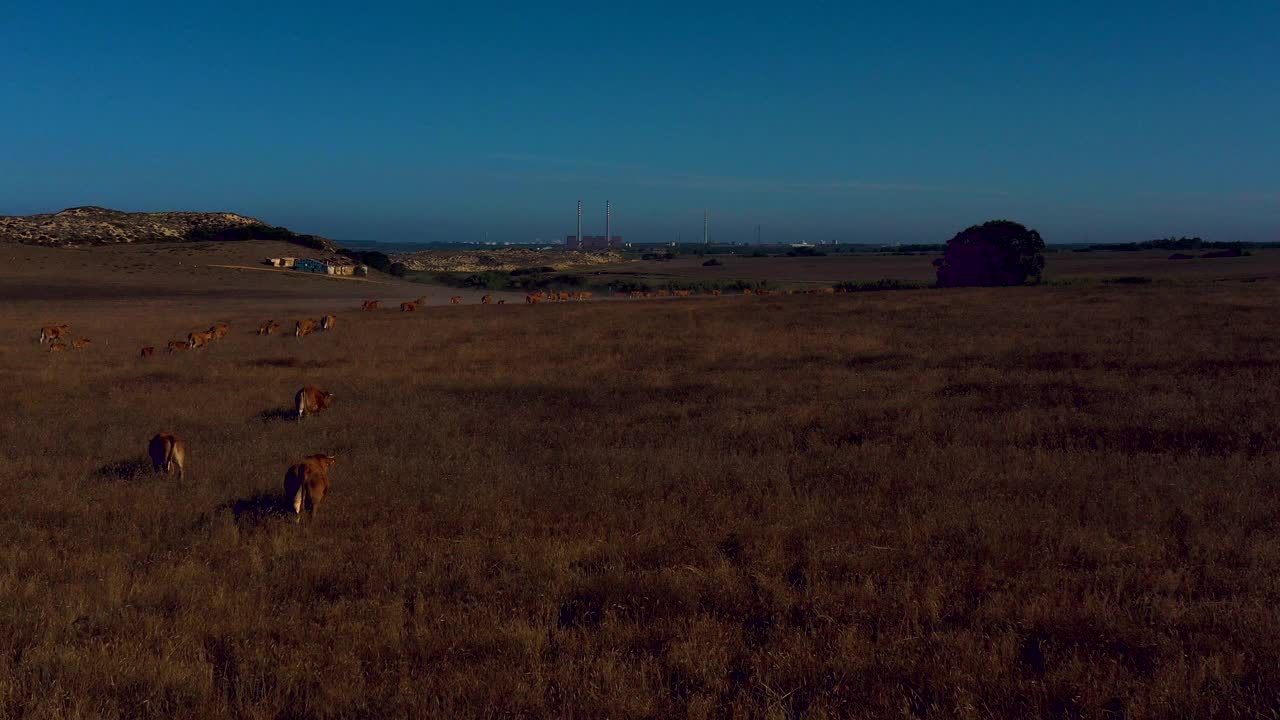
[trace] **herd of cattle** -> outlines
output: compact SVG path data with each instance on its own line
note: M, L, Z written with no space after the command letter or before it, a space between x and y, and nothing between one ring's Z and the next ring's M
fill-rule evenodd
M328 472L337 460L332 454L314 454L286 470L284 485L285 502L292 505L295 516L300 518L303 510L312 515L329 490ZM173 432L158 432L149 442L148 451L153 471L159 473L177 472L179 479L184 478L187 455L185 442ZM228 322L218 321L206 330L189 332L186 338L172 340L166 345L169 353L203 348L227 336L230 330ZM334 394L312 386L304 386L295 395L296 420L301 421L306 415L320 413L331 405ZM41 327L39 338L41 344L48 343L50 353L89 347L91 341L84 338L72 340L69 345L63 339L70 339L71 329L68 324ZM302 319L295 322L294 337L303 337L318 331L333 331L337 324L337 317L330 314L317 319ZM539 291L525 295L526 304L591 299L592 292L547 292ZM660 290L655 292L633 291L628 295L633 298L666 297L684 297L694 294L689 290ZM273 320L268 320L259 325L256 334L269 336L281 332L281 325ZM426 297L399 303L400 312L412 312L426 303ZM360 307L365 311L379 310L379 300L365 300ZM150 358L156 353L156 347L142 347L141 357ZM771 291L762 289L752 290L743 290L744 295L769 295ZM809 295L839 292L831 288L806 291ZM481 299L481 304L495 304L492 295L486 294ZM462 296L452 296L450 304L461 304ZM710 294L720 296L721 290L713 290ZM505 300L498 300L496 304L505 304Z
M70 326L65 324L42 327L39 338L41 343L49 343L49 352L63 352L69 350L80 350L88 348L91 344L91 340L84 338L71 340L70 344L64 342L63 338L70 339Z

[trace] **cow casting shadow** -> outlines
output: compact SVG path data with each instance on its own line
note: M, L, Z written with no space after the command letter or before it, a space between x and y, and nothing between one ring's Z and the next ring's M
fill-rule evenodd
M274 409L265 410L259 413L259 419L265 423L282 422L292 422L297 420L297 413L296 408L272 408Z
M260 492L254 495L227 503L223 508L230 509L237 523L243 525L255 526L276 519L290 517L294 514L291 506L277 493Z
M154 471L150 459L143 457L131 457L106 464L97 469L96 474L101 479L112 481L134 481L152 475Z

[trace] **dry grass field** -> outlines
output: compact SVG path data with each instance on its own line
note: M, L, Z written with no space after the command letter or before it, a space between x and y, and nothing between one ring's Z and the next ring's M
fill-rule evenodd
M0 287L15 288L0 309L0 659L0 718L684 717L1275 718L1280 704L1280 279L1161 283L539 305L431 307L417 313L355 311L361 297L412 297L423 286L378 291L332 282L200 268L181 278L131 258L124 269L77 271L54 293L49 269L0 271ZM313 520L297 523L279 512L285 468L315 452L337 453L331 492ZM188 480L150 474L144 463L147 439L164 428L187 440ZM232 334L204 350L139 359L137 351L218 321L231 321ZM338 329L307 338L253 336L257 322L338 312ZM307 383L337 393L333 409L299 423L285 418L295 390ZM93 347L52 356L35 342L39 325L68 321Z
M705 268L702 264L706 257L682 256L670 261L651 261L637 260L605 266L596 271L624 278L639 277L652 282L671 280L726 283L741 280L751 282L766 280L772 285L801 287L850 281L869 282L887 278L917 283L933 283L934 272L929 255L879 255L866 253L828 255L824 257L764 257L715 256L724 264ZM1099 251L1080 253L1065 251L1048 253L1045 279L1051 282L1107 277L1140 275L1163 281L1193 281L1248 277L1280 278L1280 250L1262 249L1247 257L1169 261L1167 251L1107 252Z

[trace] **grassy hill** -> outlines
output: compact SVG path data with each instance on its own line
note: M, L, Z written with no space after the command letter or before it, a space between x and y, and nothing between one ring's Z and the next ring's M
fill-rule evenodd
M318 236L296 233L285 228L272 226L258 219L227 212L128 212L92 206L70 208L54 213L19 216L0 216L0 242L53 246L105 245L123 243L144 243L214 241L278 240L316 249L335 249L337 244Z

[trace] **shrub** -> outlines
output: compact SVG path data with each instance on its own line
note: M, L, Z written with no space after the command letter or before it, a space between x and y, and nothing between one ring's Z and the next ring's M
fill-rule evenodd
M359 251L344 249L340 249L338 253L353 260L358 263L366 265L381 272L388 273L393 263L387 255L378 251Z
M880 291L921 289L923 285L902 280L885 278L874 281L849 281L836 283L831 287L844 292L861 292Z
M1103 283L1114 284L1148 284L1153 281L1151 277L1143 276L1121 276L1117 277L1103 279Z
M404 263L397 262L391 264L388 269L388 274L389 274L395 277L402 277L406 276L407 268Z
M937 286L944 287L1020 285L1028 281L1039 282L1043 273L1045 244L1039 233L1016 222L1005 220L994 220L965 229L948 241L944 257L934 261L937 271Z

